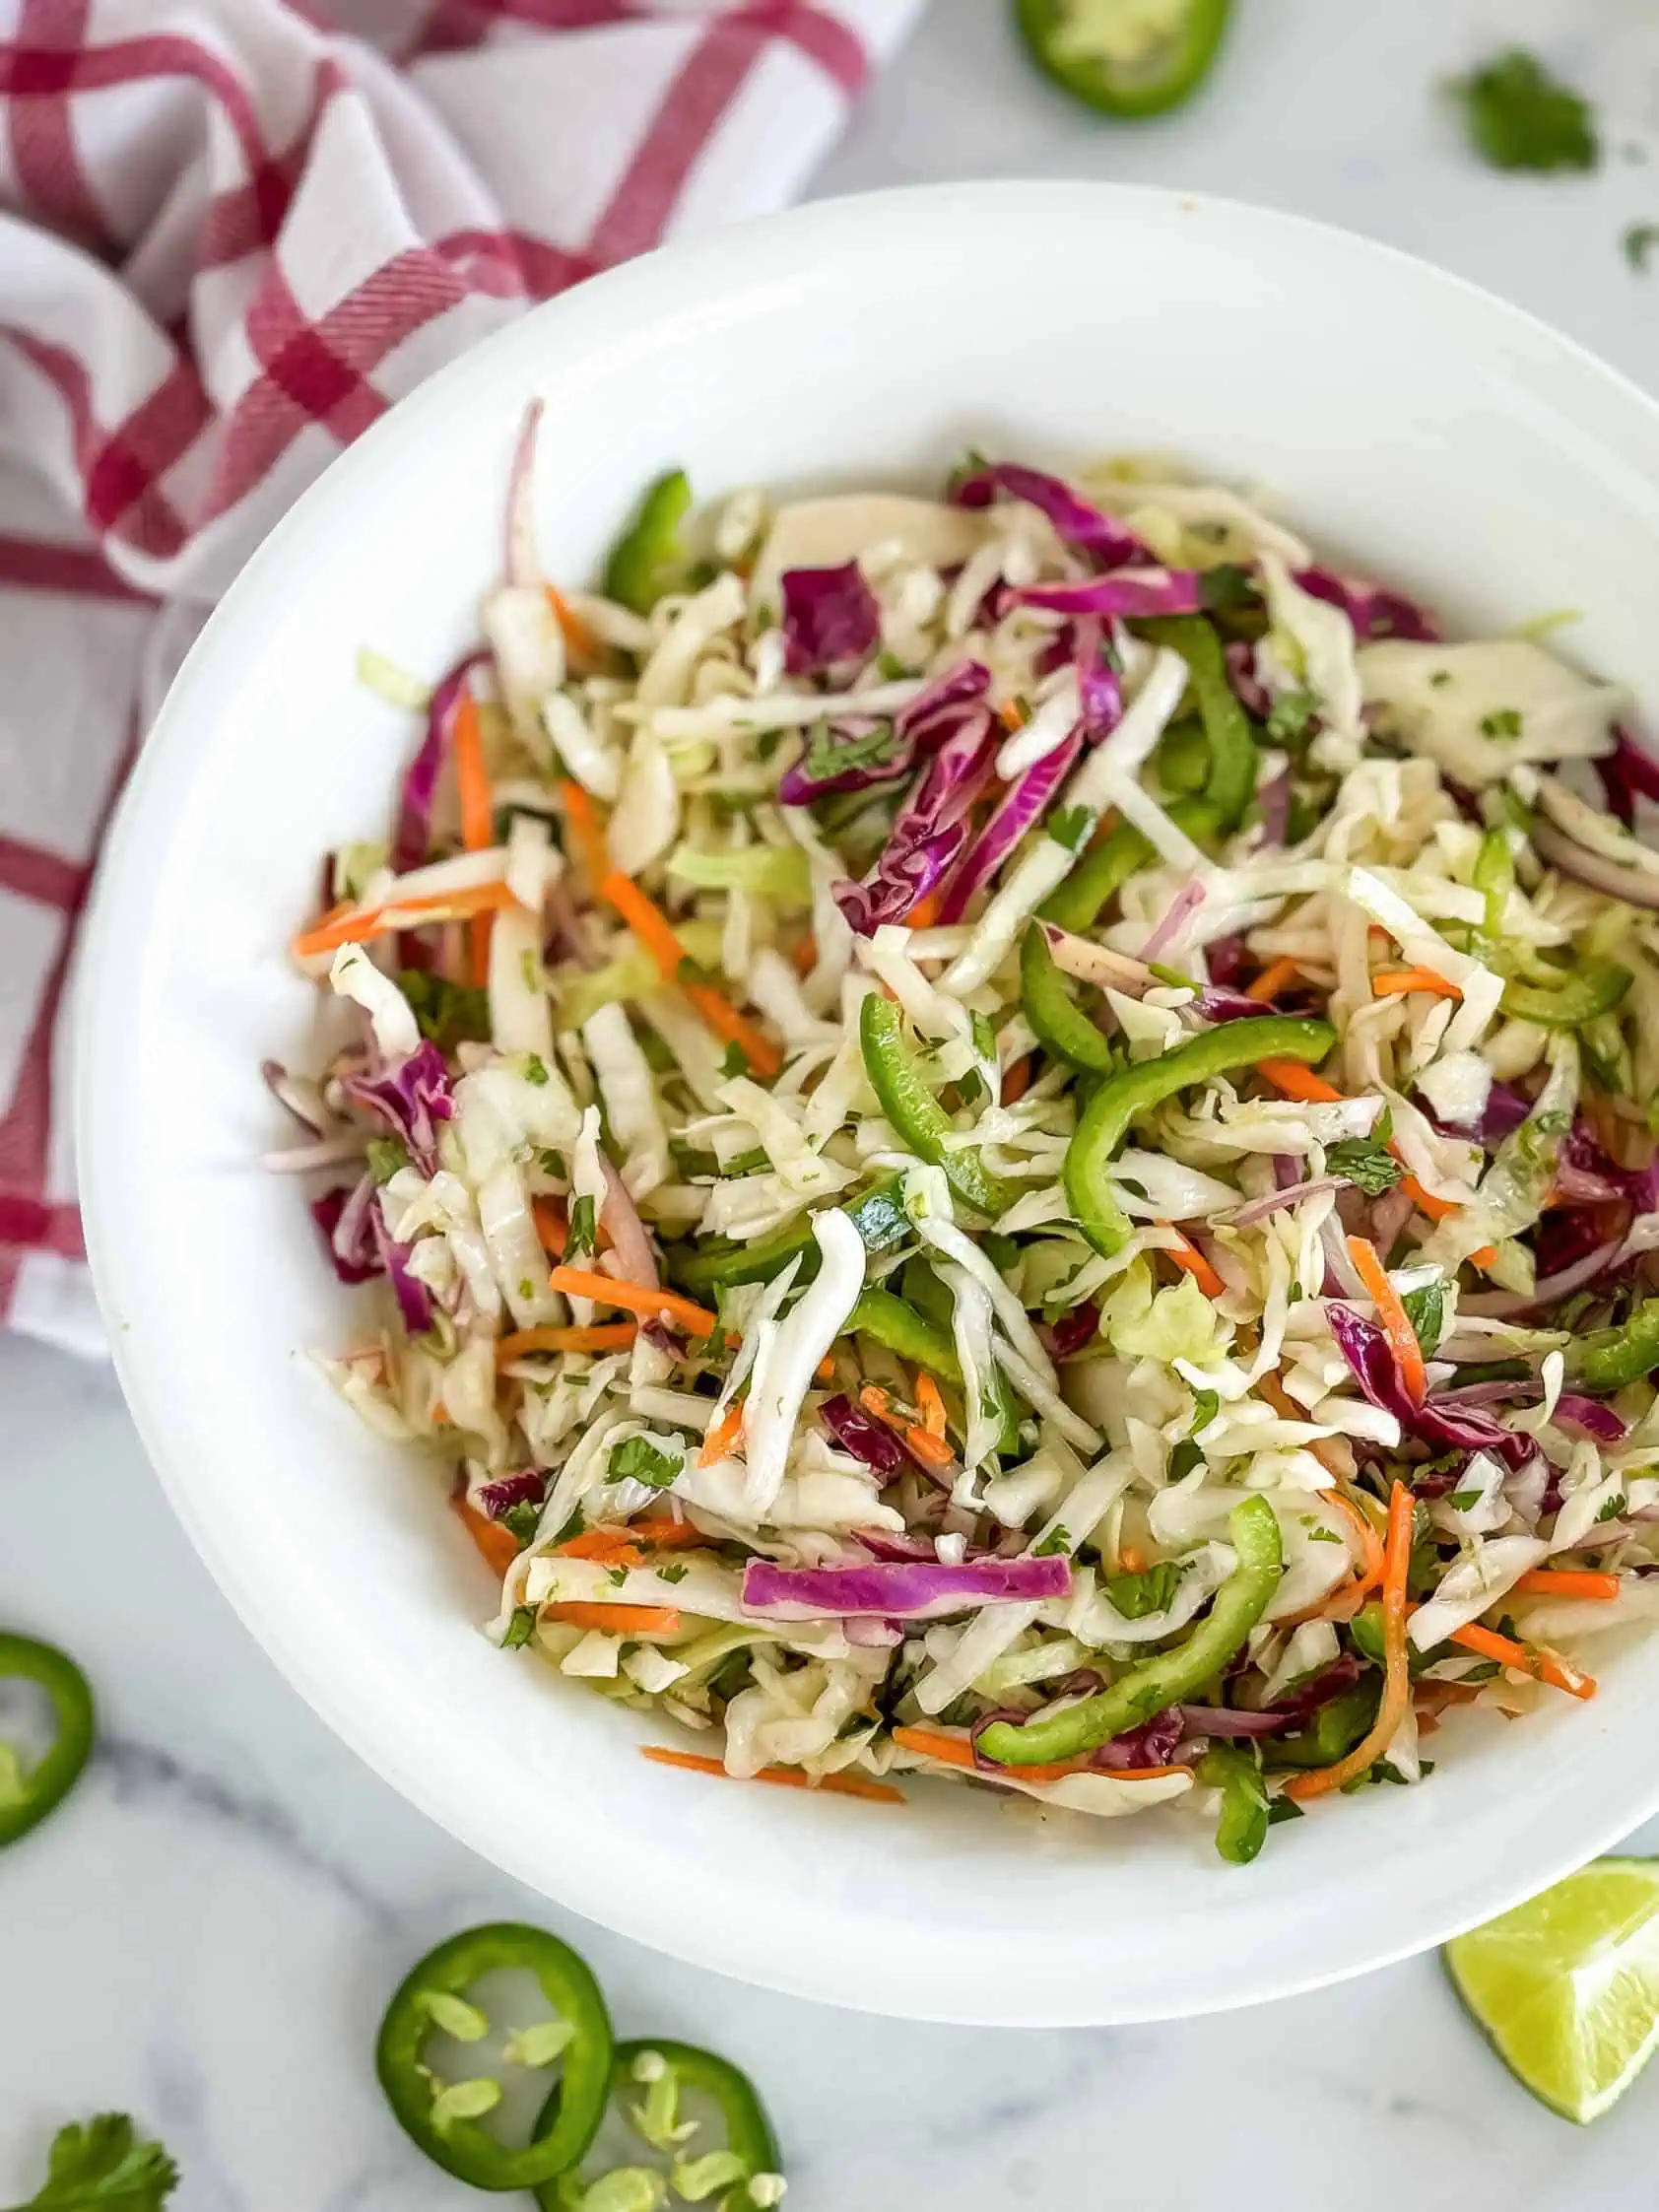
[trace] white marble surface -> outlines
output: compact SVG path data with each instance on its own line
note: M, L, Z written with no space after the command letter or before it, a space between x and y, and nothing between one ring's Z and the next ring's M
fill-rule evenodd
M785 2136L799 2212L980 2212L1021 2204L1172 2212L1225 2197L1287 2212L1427 2203L1526 2212L1649 2203L1659 2071L1590 2135L1577 2135L1516 2091L1460 2017L1431 1960L1247 2016L1141 2030L1052 2035L953 2031L865 2020L740 1988L574 1923L455 1846L358 1764L281 1683L214 1591L161 1499L108 1375L27 1346L0 1342L0 1621L60 1639L84 1658L103 1699L103 1744L92 1776L53 1823L0 1861L0 2204L34 2187L48 2135L67 2116L119 2106L162 2132L186 2168L179 2212L437 2212L464 2197L406 2146L381 2106L368 2055L383 1997L413 1955L472 1919L525 1913L573 1935L606 1979L623 2032L657 2030L715 2043L764 2083ZM1659 215L1659 20L1647 0L1248 0L1225 79L1191 114L1137 132L1095 124L1026 72L1006 26L1004 0L936 0L922 31L821 179L826 191L967 173L1084 173L1194 185L1321 215L1426 253L1532 306L1649 382L1659 376L1659 276L1633 277L1618 250L1625 225ZM1550 182L1497 178L1467 161L1430 87L1476 54L1513 37L1541 38L1608 102L1613 157L1598 178Z

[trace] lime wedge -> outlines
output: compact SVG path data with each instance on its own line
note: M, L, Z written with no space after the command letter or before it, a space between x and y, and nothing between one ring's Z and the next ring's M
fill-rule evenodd
M1456 1990L1507 2065L1533 2094L1567 2119L1585 2124L1608 2111L1643 2067L1659 2039L1659 1860L1602 1858L1531 1901L1448 1944L1443 1955Z

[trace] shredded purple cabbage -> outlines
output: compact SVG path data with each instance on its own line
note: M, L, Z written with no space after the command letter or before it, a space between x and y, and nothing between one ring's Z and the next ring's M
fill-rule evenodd
M309 1210L326 1242L335 1274L341 1282L354 1285L376 1278L385 1272L372 1225L375 1185L372 1175L365 1173L356 1184L342 1184L328 1189L311 1202Z
M911 1462L895 1434L842 1394L835 1394L819 1407L820 1417L843 1448L872 1470L890 1478L902 1472Z
M777 785L780 804L800 806L834 793L872 788L892 782L911 772L917 750L914 738L901 735L896 727L870 716L849 716L833 723L826 721L809 734L802 755L786 769Z
M1093 1301L1086 1300L1058 1316L1044 1331L1050 1355L1058 1362L1073 1357L1095 1341L1098 1333L1100 1318L1099 1308Z
M1125 570L1078 583L1025 586L1015 594L1018 603L1067 615L1138 619L1199 612L1203 605L1198 571L1156 569Z
M1659 1208L1659 1162L1635 1171L1622 1167L1601 1147L1591 1123L1579 1116L1564 1138L1559 1158L1556 1180L1559 1194L1581 1203L1606 1203L1622 1199L1629 1200L1641 1213Z
M1626 828L1634 826L1636 797L1659 800L1659 764L1623 724L1614 726L1615 750L1592 763L1602 783L1610 809Z
M431 822L437 782L447 752L450 725L456 705L474 669L489 663L490 655L482 650L465 655L436 685L429 704L426 736L406 773L401 796L391 857L393 871L401 873L420 865L427 857L431 842Z
M1601 1441L1616 1443L1625 1438L1628 1426L1612 1408L1596 1400L1574 1393L1563 1393L1557 1401L1556 1417L1559 1422L1571 1425Z
M880 857L862 881L841 880L833 886L833 896L854 931L867 936L885 924L901 922L940 883L961 856L968 838L966 814L991 774L996 745L996 722L982 700L971 711L955 713L956 726L939 746L912 796L900 812Z
M491 1519L498 1519L513 1507L525 1503L541 1503L546 1485L543 1473L533 1468L515 1475L501 1478L480 1486L472 1500Z
M798 676L826 671L839 664L864 661L880 640L879 606L855 560L839 568L787 570L781 576L781 629L786 643L785 664L789 673Z
M896 717L896 727L900 737L913 742L918 752L934 753L961 727L963 719L982 708L991 685L990 671L982 662L967 658L919 693Z
M1015 462L985 466L956 480L949 495L954 505L979 510L989 505L998 492L1040 508L1067 544L1094 557L1103 568L1115 568L1145 560L1145 549L1129 530L1085 501L1059 478Z
M973 897L996 873L1022 838L1035 826L1071 772L1084 745L1082 728L1074 730L1058 747L1023 771L1009 787L955 874L939 910L942 924L961 920Z
M1183 1730L1182 1710L1178 1706L1171 1706L1132 1730L1117 1736L1095 1750L1091 1763L1095 1768L1133 1771L1169 1765L1182 1740Z
M741 1598L745 1611L798 1620L865 1614L892 1619L930 1617L956 1611L976 1601L1040 1600L1068 1595L1072 1581L1072 1562L1063 1557L1027 1558L1008 1560L989 1558L960 1564L881 1563L855 1568L782 1568L768 1561L752 1559L745 1568Z
M399 1064L374 1074L357 1073L341 1077L341 1090L355 1105L375 1115L408 1146L413 1160L430 1176L436 1165L437 1125L453 1117L454 1106L442 1052L430 1041L424 1041Z
M1533 1448L1531 1439L1508 1429L1477 1409L1451 1406L1430 1398L1419 1408L1408 1395L1384 1331L1351 1307L1334 1302L1327 1308L1332 1331L1364 1396L1374 1405L1396 1416L1404 1433L1436 1450L1492 1451L1509 1468L1519 1468Z
M1272 1709L1294 1725L1303 1724L1320 1708L1353 1687L1360 1679L1363 1671L1362 1663L1357 1654L1346 1651L1324 1669L1276 1704Z
M1343 577L1317 565L1297 572L1294 580L1309 594L1345 610L1361 641L1395 638L1417 641L1439 641L1440 631L1435 619L1416 602L1396 593Z
M1255 646L1247 641L1235 639L1228 642L1225 648L1226 663L1231 688L1246 711L1258 721L1266 722L1272 712L1273 697L1255 675Z

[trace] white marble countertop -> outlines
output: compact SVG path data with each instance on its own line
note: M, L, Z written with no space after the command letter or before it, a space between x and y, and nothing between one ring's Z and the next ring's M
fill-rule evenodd
M1175 2212L1225 2196L1289 2212L1440 2202L1523 2212L1649 2202L1659 2071L1591 2133L1579 2135L1530 2103L1488 2054L1428 1960L1245 2016L1139 2030L996 2034L871 2021L738 1987L573 1922L455 1845L359 1765L280 1680L218 1597L161 1497L109 1376L32 1347L0 1341L7 1449L0 1475L0 1620L67 1642L94 1674L104 1709L99 1761L69 1805L0 1868L0 2204L37 2186L46 2140L63 2119L114 2106L163 2134L185 2168L179 2212L443 2212L463 2194L406 2145L382 2106L368 2056L384 1997L413 1956L481 1917L526 1915L569 1932L606 1979L623 2033L658 2029L719 2045L764 2084L784 2134L798 2212L977 2212L1023 2204ZM1659 21L1644 0L1403 0L1365 9L1320 0L1247 0L1224 81L1192 111L1155 129L1111 129L1054 96L1020 63L1000 0L936 0L922 29L820 180L826 192L971 173L1084 173L1195 186L1316 214L1427 254L1544 313L1638 378L1659 376L1659 278L1632 275L1619 249L1626 225L1659 216ZM1466 159L1431 86L1475 56L1517 38L1542 42L1605 102L1611 158L1592 179L1502 179Z

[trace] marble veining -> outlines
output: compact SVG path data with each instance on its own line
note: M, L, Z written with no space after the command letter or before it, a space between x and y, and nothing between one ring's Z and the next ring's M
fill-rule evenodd
M467 2197L402 2142L372 2077L371 2044L384 1998L412 1957L444 1934L481 1917L527 1915L570 1935L604 1977L623 2033L658 2031L717 2044L764 2084L786 2144L797 2212L990 2212L1003 2206L1174 2212L1220 2201L1283 2212L1393 2212L1402 2203L1554 2212L1649 2204L1659 2070L1584 2135L1531 2105L1484 2049L1428 1959L1255 2013L1153 2028L1051 2034L923 2028L832 2012L721 1980L587 1927L493 1872L394 1796L316 1721L233 1622L170 1516L107 1374L6 1341L0 1360L8 1450L0 1474L0 1621L63 1639L87 1663L102 1700L103 1745L90 1777L57 1819L0 1861L0 2204L29 2195L55 2126L100 2108L128 2109L166 2138L185 2169L178 2212L455 2212ZM1633 0L1396 0L1386 9L1276 0L1242 6L1226 88L1159 130L1109 130L1050 93L1019 61L1002 0L939 0L818 181L822 192L970 173L1079 173L1181 184L1315 213L1419 250L1530 305L1650 383L1659 372L1659 269L1645 282L1625 265L1619 234L1659 210L1659 15ZM1465 158L1435 81L1511 41L1543 42L1604 104L1611 158L1595 177L1548 183L1493 176Z

